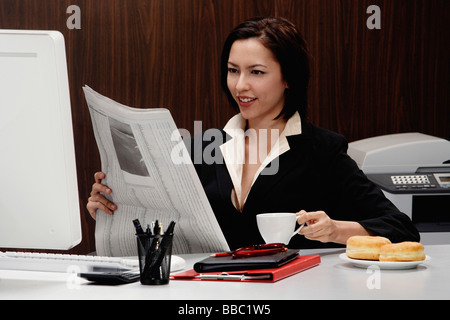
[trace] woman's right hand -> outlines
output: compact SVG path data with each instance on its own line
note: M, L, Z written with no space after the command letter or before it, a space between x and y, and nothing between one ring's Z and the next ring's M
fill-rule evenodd
M116 205L105 198L101 193L107 194L111 194L112 190L107 186L102 184L102 180L106 177L105 173L101 172L97 172L94 174L95 182L92 186L92 188L88 202L86 207L88 211L94 220L96 219L96 213L98 208L108 214L112 215L113 211L117 209Z

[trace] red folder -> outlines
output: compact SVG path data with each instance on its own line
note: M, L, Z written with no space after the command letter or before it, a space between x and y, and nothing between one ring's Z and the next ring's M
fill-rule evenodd
M275 282L320 264L321 260L319 255L306 255L304 256L299 256L294 260L278 268L272 269L260 269L223 272L214 272L198 273L193 269L171 275L170 280L211 281L230 281L253 282L265 282L270 283Z

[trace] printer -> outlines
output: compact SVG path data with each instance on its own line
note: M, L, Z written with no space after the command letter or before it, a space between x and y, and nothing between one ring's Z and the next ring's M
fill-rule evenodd
M369 179L379 186L387 198L392 201L397 208L409 216L421 234L421 243L426 244L450 244L450 141L424 134L413 132L378 136L349 143L348 153L356 162L361 170L366 174Z

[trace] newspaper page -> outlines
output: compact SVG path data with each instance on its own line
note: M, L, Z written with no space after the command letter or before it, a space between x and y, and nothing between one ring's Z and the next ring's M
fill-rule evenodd
M106 256L137 256L137 245L133 220L139 219L143 228L157 219L166 228L172 220L176 222L173 247L173 254L215 252L230 250L213 212L186 148L169 110L160 108L150 109L140 109L128 107L101 95L85 85L83 88L91 116L94 132L100 155L102 171L106 174L106 179L102 182L112 189L112 193L105 196L118 206L113 215L108 215L100 210L97 211L95 235L97 255ZM173 154L179 157L183 157L183 161L174 161Z

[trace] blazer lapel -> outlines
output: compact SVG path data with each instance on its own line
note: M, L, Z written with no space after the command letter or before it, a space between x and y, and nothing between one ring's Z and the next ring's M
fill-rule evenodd
M220 147L216 149L216 152L220 152L220 156L221 162L215 164L217 181L218 187L219 192L222 198L227 201L230 201L231 197L231 193L233 188L233 184L232 179L226 165L224 156L222 152L223 146L230 142L231 138L226 132L222 131L223 133L223 141L226 141Z
M258 177L251 189L244 207L244 212L246 206L251 207L254 201L258 202L261 197L264 197L265 194L272 191L275 185L293 170L297 166L301 165L304 161L308 159L313 149L312 140L308 130L303 130L302 134L287 137L290 149L271 162L271 166L266 167Z

